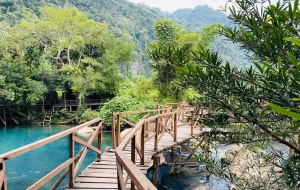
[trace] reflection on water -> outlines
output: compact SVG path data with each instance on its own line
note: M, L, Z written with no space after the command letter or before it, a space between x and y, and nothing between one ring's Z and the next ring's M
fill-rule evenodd
M6 161L8 188L11 189L26 189L42 177L61 164L69 158L69 142L68 137L66 137L24 154L15 158ZM30 126L8 127L0 127L0 140L1 138L0 154L1 154L28 144L68 129L73 126L55 126ZM81 171L96 158L96 153L90 150L89 149L85 160L81 167ZM104 132L103 138L102 151L108 146L111 146L111 134L108 132ZM42 189L48 189L54 184L55 179L46 184ZM78 153L82 146L76 143L75 144L75 154ZM63 189L67 184L67 180L65 180L58 189ZM96 146L97 141L93 141L93 145Z

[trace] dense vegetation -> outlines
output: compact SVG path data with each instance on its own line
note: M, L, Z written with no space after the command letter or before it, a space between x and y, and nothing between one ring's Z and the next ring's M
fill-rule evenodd
M198 121L217 131L221 129L239 131L241 135L219 135L206 137L211 141L233 142L245 144L244 151L247 157L245 165L241 166L234 161L238 154L231 155L231 159L226 160L226 165L222 168L214 158L207 159L199 155L198 160L206 162L209 172L228 178L238 189L300 189L300 172L299 85L300 70L299 63L300 56L299 25L300 16L299 0L287 0L279 2L275 5L270 5L269 1L243 0L230 1L235 6L228 6L229 18L234 24L225 19L225 14L215 12L207 6L177 11L173 14L164 14L157 9L152 9L142 5L135 5L123 0L100 1L84 0L50 0L36 1L15 0L0 2L1 13L0 22L1 33L0 38L0 105L8 108L11 116L17 112L24 120L33 121L38 115L33 108L38 104L45 105L45 101L51 92L69 92L75 94L81 105L74 114L64 109L54 114L57 121L62 120L76 122L83 122L101 115L108 126L111 112L146 108L153 108L157 102L180 101L191 97L197 107L209 107L213 113L208 118ZM84 104L85 97L96 94L114 98L105 105L100 114L87 108ZM237 52L238 46L232 46L231 42L238 43L251 58L254 66L246 68L239 67L249 65L238 57L244 59L241 53ZM289 150L289 154L277 151L273 146L274 142L285 145ZM222 36L210 46L217 32ZM154 75L152 80L135 74ZM223 43L223 38L230 39L230 43ZM159 18L172 18L173 22L169 20ZM234 125L230 121L240 123ZM138 120L134 117L127 119Z
M207 24L216 23L230 24L225 14L216 11L206 6L188 10L183 10L170 14L163 13L158 9L150 8L142 4L135 4L121 0L104 1L74 0L68 0L58 1L54 0L32 1L19 0L7 1L1 0L0 5L1 16L0 25L2 32L1 41L0 88L1 86L0 101L1 105L9 108L10 112L9 116L16 119L20 122L30 122L38 118L40 111L34 109L37 104L44 105L50 103L53 93L61 101L63 92L76 97L81 104L88 95L97 95L103 98L111 98L118 95L119 81L128 77L131 83L135 75L140 74L149 77L153 75L153 69L148 57L143 52L147 49L147 44L155 40L155 34L153 26L156 20L163 18L171 18L189 32L193 30L198 34L205 33L204 28ZM169 93L155 99L161 101L172 101L176 99L184 98L185 92L178 94L181 88L177 88L175 94ZM182 20L188 18L188 14L200 21L190 24L196 20ZM225 48L221 46L223 51L235 47L230 45ZM208 19L204 19L203 14L208 14L212 16ZM71 113L70 118L75 118ZM80 114L75 116L80 119ZM236 53L235 49L230 53ZM61 117L62 121L67 118ZM74 30L69 32L68 28ZM71 21L65 18L70 17Z
M228 9L230 13L229 18L238 26L232 27L223 27L221 34L232 41L240 43L247 52L251 52L254 66L249 68L239 68L229 62L225 62L220 58L219 53L211 50L201 44L195 49L183 49L173 38L167 45L167 49L175 49L179 51L158 51L160 47L153 48L154 52L157 52L155 57L150 57L157 62L162 61L175 70L177 76L182 86L193 88L203 95L194 102L199 107L208 107L211 111L207 118L198 121L214 129L212 135L207 136L208 142L239 143L245 145L239 150L230 152L226 156L222 166L215 157L205 158L204 154L200 153L198 159L205 162L210 173L226 177L238 189L300 189L300 161L299 92L300 88L299 83L300 71L299 63L300 53L299 28L300 10L299 0L279 2L273 6L268 0L260 2L253 0L237 0L230 3ZM286 146L287 152L276 150L276 143ZM226 134L221 131L237 131L236 135ZM189 60L183 64L176 60ZM219 149L211 143L211 148ZM175 56L179 59L167 59ZM207 146L203 146L204 152ZM171 29L168 33L173 33ZM218 135L213 135L215 131Z
M132 58L132 54L133 44L124 42L109 33L106 24L99 23L89 19L75 8L58 9L49 7L43 7L39 17L32 17L32 15L27 16L19 23L2 31L1 42L1 57L0 72L3 79L4 90L9 93L1 95L1 104L10 108L24 108L29 113L30 107L42 102L44 107L44 97L51 92L64 91L71 91L76 94L80 104L88 95L97 94L116 94L118 87L118 82L121 77L118 71L118 66L128 63Z
M216 11L207 6L199 6L194 9L184 9L176 11L172 14L167 14L162 12L158 9L150 8L142 4L135 4L122 0L112 0L108 1L102 0L98 1L84 0L63 0L59 1L55 0L31 1L19 0L13 0L6 1L2 0L0 4L1 14L0 20L5 22L12 26L20 22L20 20L27 14L40 15L40 7L47 6L61 8L61 7L70 8L74 6L81 11L91 19L95 20L96 22L107 23L109 31L114 35L121 38L125 42L132 42L136 45L133 54L133 59L129 65L121 67L123 75L126 75L128 70L134 74L139 74L151 76L152 71L148 64L147 65L148 58L143 55L148 43L155 40L155 36L153 26L155 21L159 19L170 19L184 28L189 32L194 31L201 32L204 27L210 24L222 24L228 26L232 26L231 22L224 13ZM247 66L248 64L244 56L242 56L244 52L240 51L238 46L235 46L223 39L219 39L213 46L214 49L223 52L221 56L225 59L229 59L237 65Z

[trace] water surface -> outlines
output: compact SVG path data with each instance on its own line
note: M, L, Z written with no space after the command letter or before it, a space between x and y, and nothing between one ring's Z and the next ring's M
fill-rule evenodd
M19 156L5 162L7 171L6 170L7 175L8 189L26 189L69 158L69 141L68 137L66 137ZM47 137L68 129L72 127L64 125L60 126L16 126L0 127L0 137L1 141L0 150L0 154L4 153ZM85 160L81 167L81 171L96 158L96 153L95 153L89 149ZM102 151L108 146L111 146L111 134L108 132L104 132L103 138ZM47 184L41 189L49 189L53 184L58 176ZM58 189L64 189L68 182L68 175L62 184ZM75 155L82 147L80 144L75 143ZM96 141L92 145L97 146Z

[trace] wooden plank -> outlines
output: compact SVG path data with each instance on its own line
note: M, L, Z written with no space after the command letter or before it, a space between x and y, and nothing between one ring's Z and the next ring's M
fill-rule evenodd
M114 169L118 166L114 165L91 165L87 168L101 169Z
M116 170L108 169L97 169L91 168L87 168L81 173L106 173L115 174L118 172Z
M115 178L117 177L116 174L112 173L104 173L106 172L102 173L92 173L84 172L80 174L79 177L92 177L107 178ZM76 178L75 180L77 180Z
M79 187L80 188L98 189L110 189L114 188L114 189L118 188L118 184L116 183L111 184L107 183L76 183L74 187L75 187L75 189Z
M117 183L117 178L104 178L88 177L90 178L84 177L80 177L76 178L75 182L86 183L90 182L91 183Z

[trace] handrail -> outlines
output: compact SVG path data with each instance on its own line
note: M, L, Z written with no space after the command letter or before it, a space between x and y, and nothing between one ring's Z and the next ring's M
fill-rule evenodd
M48 144L59 139L69 136L70 145L69 146L70 155L68 159L63 163L27 189L37 189L41 187L49 181L61 171L67 168L63 176L60 177L58 183L57 181L54 187L55 188L69 172L69 187L74 187L74 179L83 160L86 154L87 148L91 149L97 153L99 159L101 155L102 128L102 118L97 118L92 120L72 128L32 143L19 148L0 155L0 190L7 190L6 174L5 161L36 149L40 147ZM90 139L86 142L79 138L75 136L75 132L85 127L91 126L91 125L98 123L95 131ZM74 144L75 142L79 143L84 146L77 156L74 156ZM96 136L98 136L98 147L93 147L91 144ZM75 169L75 161L79 160L77 164Z
M122 190L126 188L126 183L123 179L123 168L131 179L131 189L134 189L136 187L141 190L152 189L156 189L156 188L141 171L137 168L136 163L136 150L140 154L140 158L141 162L140 165L144 165L144 154L145 132L145 127L148 122L155 120L155 130L154 150L158 150L159 133L168 132L167 127L171 127L174 132L173 137L175 142L177 142L177 120L182 117L177 117L181 114L186 114L184 113L190 112L193 117L193 110L179 110L179 111L163 113L150 117L141 119L135 126L120 143L115 152L116 156L117 164L118 188ZM131 160L126 156L124 150L131 141ZM141 146L139 150L136 136L139 130L141 131L140 136ZM193 126L194 128L194 123L190 121L191 127L191 135ZM165 123L162 123L164 119ZM193 120L193 118L190 119Z
M113 112L111 115L111 122L112 140L112 145L114 149L119 145L120 139L121 121L122 121L134 127L136 124L132 122L125 119L126 118L121 117L122 115L135 114L146 114L149 118L150 113L159 113L171 111L170 110L169 106L168 108L161 109L145 110L130 111L122 112ZM115 123L115 117L117 117L117 122L115 126Z

